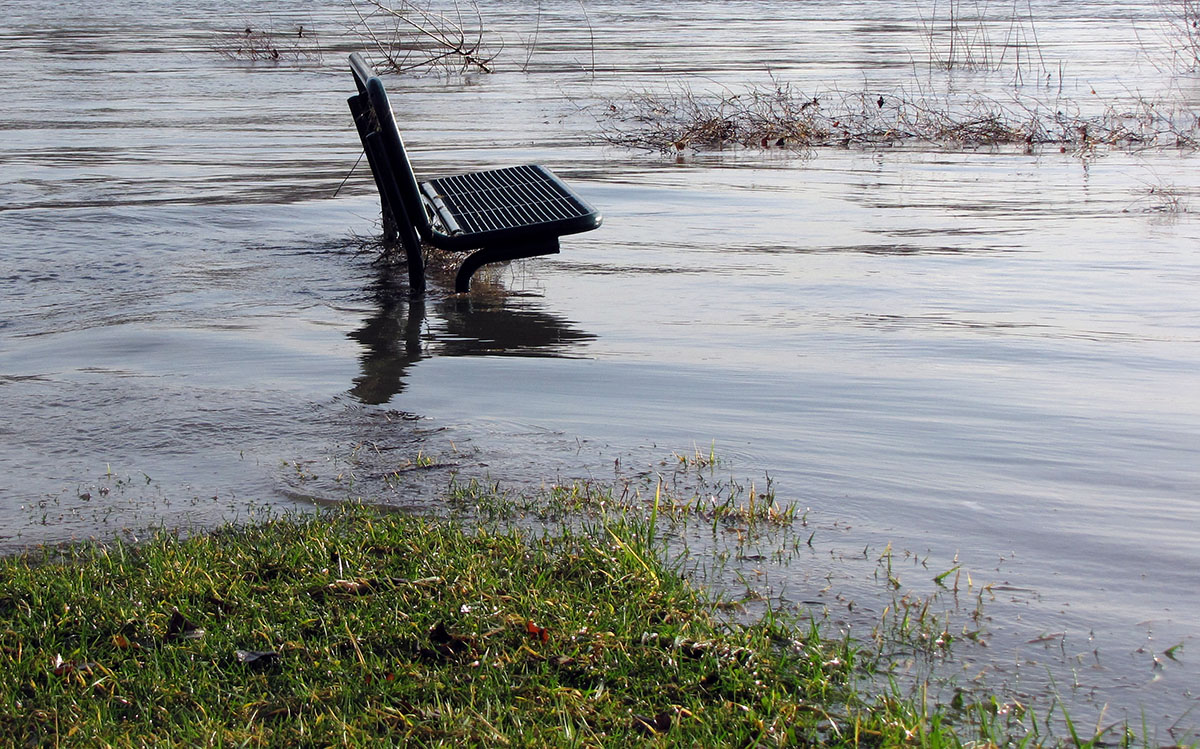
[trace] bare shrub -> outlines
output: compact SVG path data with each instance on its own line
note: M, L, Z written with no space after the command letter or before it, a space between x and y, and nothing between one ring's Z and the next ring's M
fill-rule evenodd
M238 29L219 32L214 45L216 52L230 59L242 61L299 62L321 62L322 55L319 39L315 31L299 23L282 30L254 28L251 24Z
M446 70L472 70L491 73L491 64L495 56L484 47L486 34L479 7L473 2L467 3L465 9L456 2L452 13L444 13L412 0L366 0L359 2L352 0L351 4L357 17L352 30L368 41L375 50L371 60L377 67L394 72L404 72L424 68L438 68Z
M698 93L683 85L659 94L645 92L632 95L625 101L608 101L599 112L600 138L610 144L658 151L699 150L744 147L805 149L826 146L927 144L969 147L1016 145L1029 149L1050 144L1082 151L1102 146L1135 148L1152 147L1196 148L1200 139L1200 121L1195 113L1176 105L1165 107L1140 97L1124 107L1115 104L1094 115L1083 115L1062 98L1047 103L1014 92L1011 100L1003 101L978 95L942 98L900 90L883 93L828 90L809 95L776 82L736 92Z
M991 45L986 20L978 13L971 15L964 12L962 0L948 0L942 6L942 13L938 9L938 4L935 0L927 16L918 2L916 9L921 22L930 63L943 68L987 69L991 67L990 57Z
M817 100L802 100L786 86L778 86L773 89L755 88L741 93L712 96L697 94L688 87L681 87L661 95L644 92L623 103L608 102L603 121L602 137L610 143L653 150L722 148L729 145L758 146L779 145L807 146L826 139L829 134L819 121Z
M1151 180L1140 180L1142 187L1136 191L1137 196L1124 211L1129 212L1133 211L1170 217L1174 217L1190 211L1185 191L1172 183L1166 182L1156 176Z

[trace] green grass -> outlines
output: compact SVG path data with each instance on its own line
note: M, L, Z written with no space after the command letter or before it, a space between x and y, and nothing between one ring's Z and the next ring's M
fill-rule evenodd
M847 640L824 641L814 625L796 629L772 617L752 627L721 623L710 600L666 565L646 528L624 521L546 533L470 529L455 523L353 508L312 516L289 516L186 538L163 532L142 544L79 545L0 560L0 745L361 745L392 744L581 745L960 745L945 716L893 697L874 698L857 693L856 653Z

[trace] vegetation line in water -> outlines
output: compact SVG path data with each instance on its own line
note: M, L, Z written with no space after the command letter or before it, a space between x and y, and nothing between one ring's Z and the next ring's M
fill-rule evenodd
M1200 140L1200 117L1184 104L1140 98L1127 105L1112 103L1096 114L1084 114L1078 104L1056 97L1046 100L1016 91L1007 101L978 94L951 96L901 90L847 92L835 90L800 92L785 83L712 93L695 91L685 84L666 91L634 93L625 100L608 102L599 110L600 138L614 145L662 151L718 149L732 147L807 149L822 147L866 147L884 145L956 145L964 148L1015 145L1029 150L1050 145L1085 157L1099 147L1195 149Z

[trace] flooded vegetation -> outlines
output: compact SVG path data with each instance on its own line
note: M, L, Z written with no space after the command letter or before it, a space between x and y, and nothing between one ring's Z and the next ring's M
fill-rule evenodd
M948 704L981 688L1059 724L1064 710L1082 735L1126 719L1158 745L1194 738L1200 523L1200 307L1195 139L1200 90L1187 2L974 4L807 2L529 2L450 17L491 73L461 61L393 74L386 82L416 168L423 176L533 162L548 164L605 214L602 229L564 241L563 254L494 270L461 298L435 266L423 300L407 295L403 270L377 259L378 201L344 102L353 89L344 56L362 50L381 66L395 19L363 29L373 3L275 3L268 9L222 0L171 10L151 0L111 3L66 15L45 0L15 0L0 31L0 166L0 408L0 548L7 552L86 537L142 536L147 527L206 527L255 515L263 505L309 508L360 499L436 514L470 502L469 486L506 490L591 486L599 494L559 499L574 513L605 500L659 508L662 532L696 577L730 601L729 617L758 620L767 609L811 616L822 628L888 646L892 672ZM553 516L538 499L523 517ZM474 501L488 518L504 503Z

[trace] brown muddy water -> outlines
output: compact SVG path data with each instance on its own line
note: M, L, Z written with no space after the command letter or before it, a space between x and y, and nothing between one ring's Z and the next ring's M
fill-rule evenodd
M264 506L309 506L361 497L428 511L453 473L519 486L656 471L674 453L717 452L720 473L808 509L806 526L726 565L703 560L712 539L680 537L720 587L764 591L777 608L813 607L830 627L866 637L893 603L878 560L890 547L903 592L933 593L933 577L957 565L972 578L969 595L941 594L933 608L966 627L986 583L980 645L966 640L932 663L897 653L900 671L930 669L952 686L993 688L1046 714L1059 701L1085 726L1128 718L1155 743L1196 736L1200 641L1200 176L1195 154L1173 150L1012 150L939 145L658 155L601 144L596 114L637 92L718 91L782 81L802 90L1026 97L1081 113L1153 99L1196 106L1200 78L1174 66L1160 4L1096 2L994 4L957 39L988 65L952 58L936 5L920 2L530 2L483 10L496 73L388 79L417 170L426 174L537 161L550 165L606 214L601 230L565 240L562 254L497 270L468 298L452 298L440 276L423 303L409 301L400 272L378 267L363 241L378 230L378 205L364 164L351 175L359 147L343 101L352 89L344 54L363 47L346 6L336 2L174 4L125 0L71 10L46 0L7 0L0 40L0 549L250 516ZM250 63L218 54L238 28L297 31L305 27L302 59ZM421 455L448 466L386 478Z

